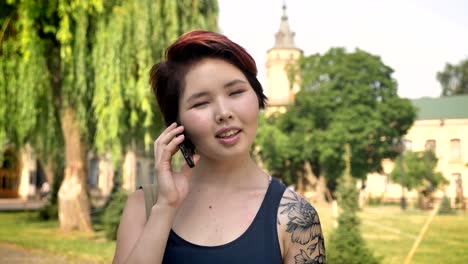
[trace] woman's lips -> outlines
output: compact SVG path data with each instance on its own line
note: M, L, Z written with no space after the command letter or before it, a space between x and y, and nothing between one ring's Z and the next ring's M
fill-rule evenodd
M238 132L234 134L227 137L216 137L216 138L218 141L220 143L227 146L231 146L236 144L240 139L240 134L241 130L238 131Z

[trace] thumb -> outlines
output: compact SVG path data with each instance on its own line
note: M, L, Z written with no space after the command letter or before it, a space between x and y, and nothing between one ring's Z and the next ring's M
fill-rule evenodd
M186 163L183 168L181 172L183 174L190 178L191 177L193 172L193 168L190 168L187 163ZM193 160L195 167L200 159L200 155L196 154L194 154L193 156Z

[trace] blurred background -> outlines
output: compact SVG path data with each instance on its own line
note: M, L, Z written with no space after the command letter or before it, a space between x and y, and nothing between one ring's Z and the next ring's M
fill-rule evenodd
M183 33L197 28L221 32L245 48L257 62L258 77L269 99L269 105L260 115L258 134L251 154L264 169L309 200L319 213L325 237L328 263L467 263L468 226L465 195L468 188L468 18L468 3L458 0L369 1L243 0L236 1L220 0L82 0L24 1L4 0L0 2L0 197L0 258L7 263L110 263L115 249L115 233L127 196L142 184L156 183L151 144L165 125L148 84L148 73L151 66L163 58L165 48ZM184 160L177 156L173 166L180 167Z

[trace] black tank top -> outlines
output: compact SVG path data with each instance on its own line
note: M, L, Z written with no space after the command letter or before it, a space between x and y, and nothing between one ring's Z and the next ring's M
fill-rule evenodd
M206 264L214 263L233 264L247 264L251 263L260 264L282 264L282 259L277 230L277 216L279 204L286 187L276 179L272 178L260 208L252 223L242 235L233 241L223 245L217 246L202 246L191 243L178 236L171 228L163 259L163 264L180 264L193 263L197 264L201 263Z

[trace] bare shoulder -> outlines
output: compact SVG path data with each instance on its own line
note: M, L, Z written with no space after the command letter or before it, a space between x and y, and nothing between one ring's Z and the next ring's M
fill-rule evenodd
M278 223L280 232L283 239L284 249L284 263L306 263L310 264L321 263L325 263L325 252L324 239L318 214L314 207L304 198L294 191L287 189L284 193L280 203L278 214Z

